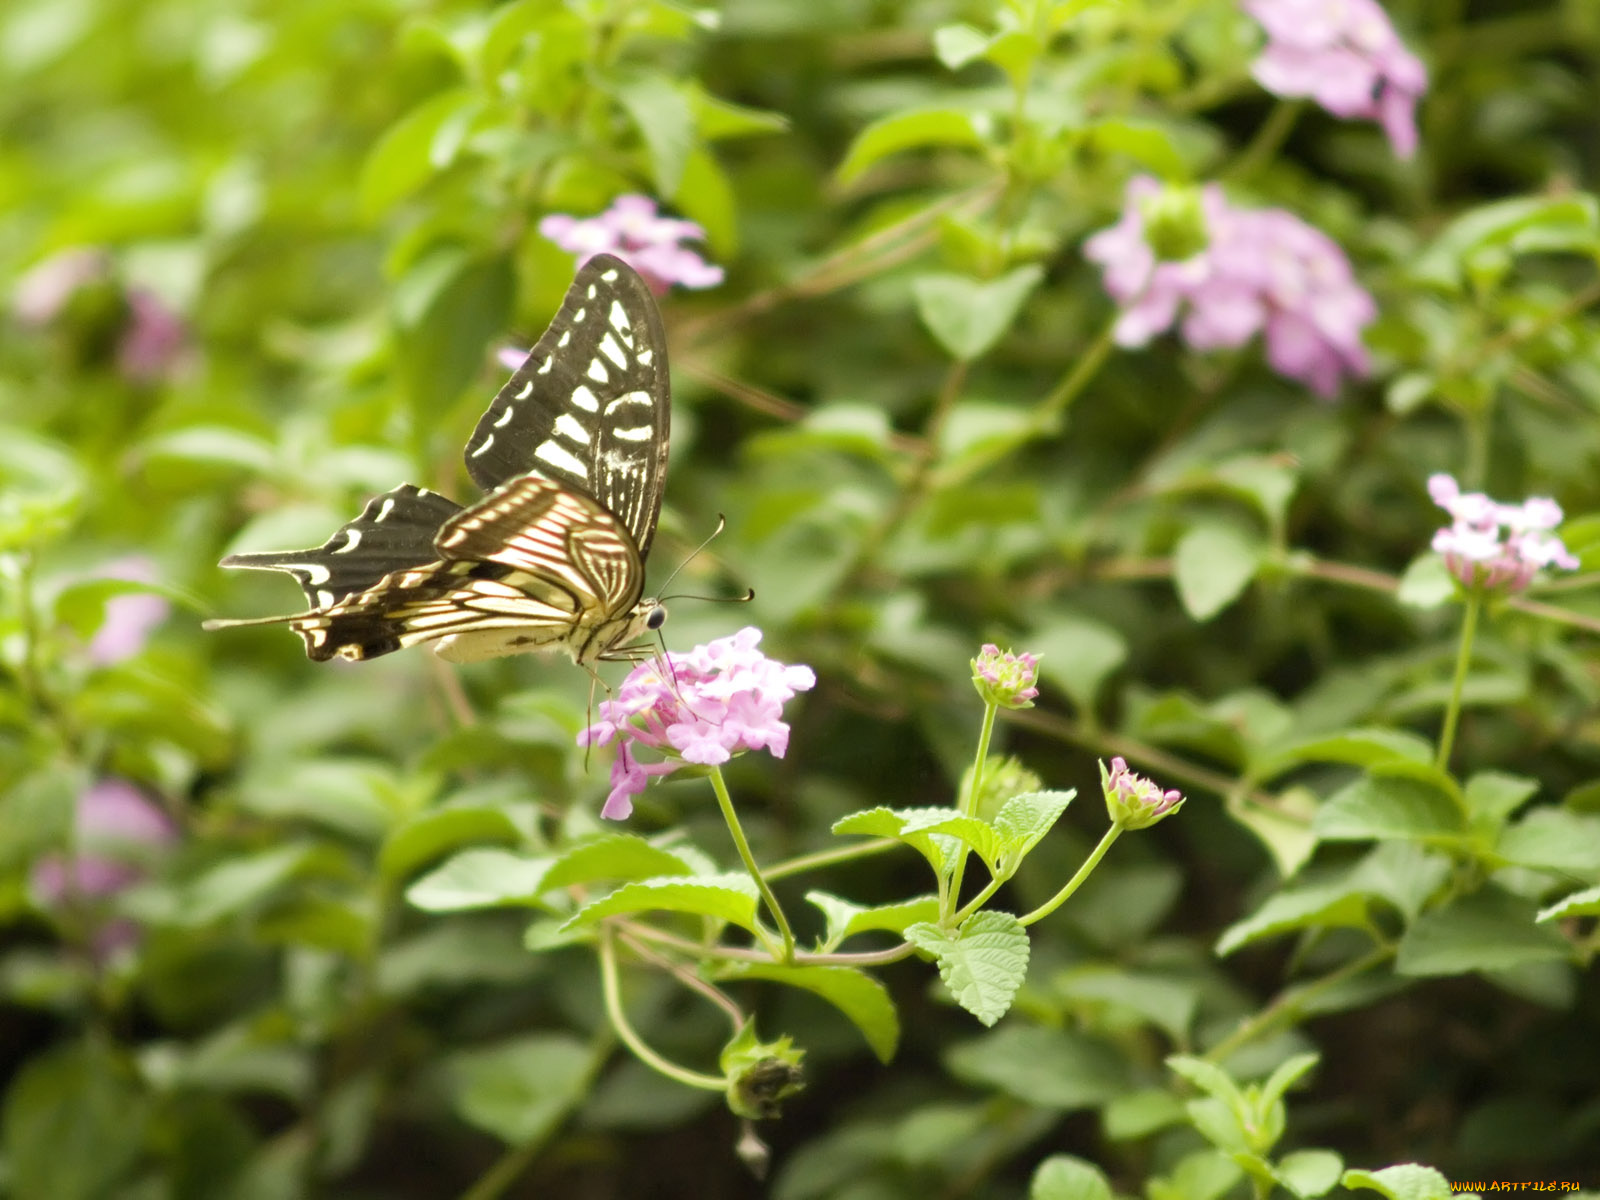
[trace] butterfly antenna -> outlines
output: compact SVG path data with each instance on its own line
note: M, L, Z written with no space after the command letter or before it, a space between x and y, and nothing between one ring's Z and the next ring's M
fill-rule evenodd
M665 592L677 575L691 562L714 540L724 531L726 522L724 515L719 513L715 529L688 555L680 563L671 573L661 587L661 592Z

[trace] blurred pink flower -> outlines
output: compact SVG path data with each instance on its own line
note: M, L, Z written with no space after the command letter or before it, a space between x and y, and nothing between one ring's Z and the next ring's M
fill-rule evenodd
M578 745L606 745L615 738L620 742L611 775L612 788L601 816L624 820L632 811L632 796L643 791L651 777L669 774L687 763L717 766L743 750L765 749L778 758L786 753L790 729L782 719L783 704L797 693L815 686L815 675L808 667L785 665L768 658L757 649L762 631L750 626L735 634L698 647L685 654L671 654L639 665L628 675L613 698L601 702L598 721L578 735ZM644 763L636 757L640 746L666 756L662 761Z
M109 899L143 878L150 863L177 840L177 830L170 818L131 783L114 777L97 781L79 796L74 816L73 849L69 854L50 854L35 863L30 875L30 888L38 904L45 909L60 909ZM102 920L93 931L92 949L102 959L138 939L138 926L123 917Z
M107 333L114 336L114 355L117 371L134 383L156 383L170 374L181 358L190 340L186 322L150 288L122 283L111 253L102 248L79 247L63 251L41 262L21 278L12 294L12 310L22 324L41 329L69 316L69 305L81 290L98 285L105 289L107 302L113 309L105 318L110 324Z
M579 264L598 253L612 253L634 267L657 294L664 294L674 283L695 289L719 285L725 276L721 268L705 262L696 251L680 245L685 239L704 240L706 232L693 222L659 215L655 201L643 195L626 195L615 198L610 208L591 218L580 218L567 214L553 213L540 220L539 233L578 258Z
M1309 97L1337 117L1378 120L1398 157L1411 158L1419 142L1414 107L1427 85L1426 68L1403 44L1377 0L1244 0L1243 7L1261 24L1269 37L1265 48L1252 65L1252 74L1263 87L1284 98Z
M1182 317L1181 334L1190 347L1200 351L1241 346L1259 332L1264 336L1268 362L1278 373L1306 384L1326 399L1336 395L1344 376L1364 376L1371 368L1360 332L1377 315L1374 300L1357 282L1342 249L1331 238L1283 209L1234 209L1214 183L1201 190L1200 209L1210 241L1200 253L1178 262L1159 260L1148 242L1144 208L1163 188L1156 180L1142 176L1129 182L1125 208L1118 222L1087 239L1084 255L1104 268L1103 280L1109 294L1124 307L1113 333L1120 346L1142 346Z
M131 593L111 597L106 603L102 623L86 649L90 661L99 666L110 665L127 659L142 649L152 631L167 619L171 606L163 596L147 593ZM155 565L144 556L130 556L106 564L96 573L97 577L151 583L157 580Z
M1561 507L1549 498L1531 497L1519 505L1499 504L1482 493L1463 493L1456 478L1442 472L1429 477L1428 488L1433 500L1451 515L1453 524L1435 532L1431 547L1443 557L1450 572L1464 587L1517 593L1527 588L1540 568L1555 566L1572 571L1581 564L1552 531L1563 519Z

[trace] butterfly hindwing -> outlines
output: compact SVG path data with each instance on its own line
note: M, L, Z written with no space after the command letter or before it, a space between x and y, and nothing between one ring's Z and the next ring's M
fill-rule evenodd
M463 454L470 475L486 492L531 471L598 500L631 536L640 559L648 553L659 512L669 437L670 405L665 334L653 296L639 274L612 255L596 255L581 268L551 324L481 418Z
M360 515L344 525L320 547L297 551L233 554L222 560L221 566L277 570L294 576L313 608L332 606L350 595L364 591L395 570L429 562L435 558L434 538L442 524L462 510L458 504L439 494L407 483L369 501Z

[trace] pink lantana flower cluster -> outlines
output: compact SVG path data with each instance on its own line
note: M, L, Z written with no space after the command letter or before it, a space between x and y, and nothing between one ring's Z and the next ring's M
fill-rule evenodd
M1414 109L1427 84L1427 72L1420 60L1404 46L1378 0L1245 0L1243 7L1264 27L1269 41L1250 69L1256 80L1269 91L1284 98L1309 97L1334 116L1375 120L1382 126L1397 156L1410 159L1419 143Z
M1451 574L1465 587L1512 593L1525 590L1541 568L1558 567L1573 571L1581 563L1552 532L1563 520L1562 508L1552 499L1534 496L1517 505L1498 503L1481 492L1462 492L1455 477L1441 472L1428 478L1428 491L1436 503L1450 514L1453 524L1436 532L1431 547L1442 556Z
M551 214L542 219L538 228L542 235L578 258L579 265L598 253L611 253L635 268L656 294L663 294L675 283L691 288L709 288L723 282L723 268L707 263L696 251L680 244L686 240L705 240L705 231L695 222L660 216L655 201L643 195L630 194L616 198L609 209L591 218L580 218L567 214Z
M1205 249L1181 261L1163 261L1150 246L1145 210L1161 198L1164 186L1146 175L1129 182L1125 209L1118 223L1091 236L1085 244L1084 255L1102 266L1106 290L1124 308L1113 333L1119 346L1140 347L1179 321L1185 343L1199 351L1239 347L1259 332L1264 336L1268 363L1280 374L1303 383L1325 398L1333 398L1346 376L1366 376L1371 364L1360 333L1376 317L1376 302L1356 280L1349 262L1336 241L1283 209L1244 209L1231 206L1215 183L1201 190L1198 214L1207 236Z
M642 792L651 777L668 775L687 764L720 765L741 751L765 749L780 759L787 750L790 729L782 719L783 705L797 693L814 687L816 679L810 667L771 661L758 648L762 631L751 627L683 653L670 653L637 666L624 680L614 697L601 702L598 721L578 735L579 746L605 745L616 739L619 743L611 774L611 791L600 815L621 820L632 814L632 797ZM637 752L642 748L663 756L657 761L641 761Z

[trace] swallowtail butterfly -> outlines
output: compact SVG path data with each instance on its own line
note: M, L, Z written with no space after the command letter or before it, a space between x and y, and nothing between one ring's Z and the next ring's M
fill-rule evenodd
M284 623L304 639L309 658L364 660L427 641L443 659L462 662L546 649L564 649L581 666L605 658L628 658L627 644L665 621L665 607L643 594L644 567L661 505L669 432L669 382L664 331L653 296L639 274L615 256L597 254L581 268L548 329L478 422L465 450L466 470L487 495L465 508L436 493L406 483L376 498L321 546L307 550L230 555L220 565L282 571L297 578L311 607L304 613L255 620L207 622L207 628Z

